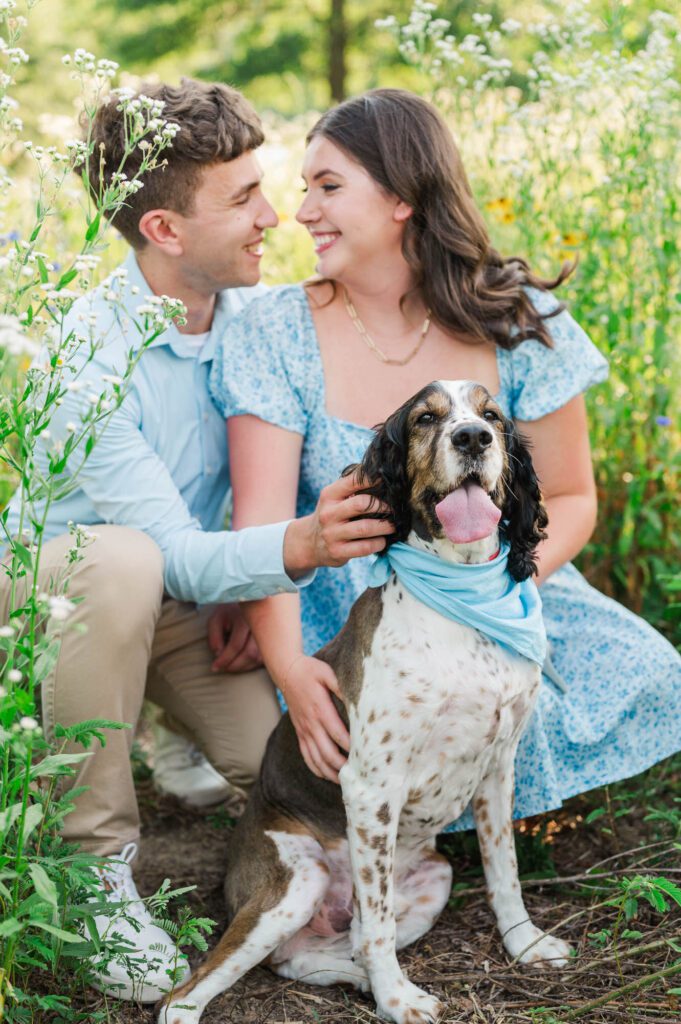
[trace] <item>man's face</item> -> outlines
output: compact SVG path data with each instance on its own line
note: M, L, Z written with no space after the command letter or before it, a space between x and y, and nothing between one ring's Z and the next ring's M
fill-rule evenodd
M187 216L174 213L173 218L182 249L182 271L188 282L198 291L211 294L224 288L255 285L259 280L265 228L275 227L278 222L277 215L261 191L262 172L253 152L249 151L232 161L213 164L203 168L195 197L194 212Z

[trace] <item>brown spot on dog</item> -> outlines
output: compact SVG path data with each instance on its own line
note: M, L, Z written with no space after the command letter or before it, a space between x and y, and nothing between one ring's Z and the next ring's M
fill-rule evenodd
M369 714L368 717L368 722L369 724L373 724L375 722L376 718L376 714L374 710L372 709Z
M390 731L386 731L383 736L381 740L381 744L385 744L389 742L392 738L392 734Z
M344 703L356 705L361 692L363 680L363 664L370 651L374 636L382 618L383 608L383 588L367 588L354 604L347 621L340 631L315 657L329 664L334 671L338 680Z
M369 842L369 838L367 830L363 826L358 826L356 830L357 834L359 838L363 843L368 844Z
M369 866L363 866L360 872L360 876L364 882L368 885L372 883L373 879L373 874Z
M377 817L381 824L387 826L390 822L391 818L389 804L386 802L384 802L379 809L377 813Z

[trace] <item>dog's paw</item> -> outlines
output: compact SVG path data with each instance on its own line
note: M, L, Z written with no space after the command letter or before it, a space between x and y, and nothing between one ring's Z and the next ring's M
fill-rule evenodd
M379 1015L398 1024L436 1024L444 1011L444 1005L436 998L430 995L408 981L404 979L403 984L384 1002L377 1005Z
M566 966L573 952L572 947L565 941L552 935L541 932L539 929L533 928L535 935L525 942L523 949L518 951L514 954L521 963L529 965L539 969L559 969Z
M164 1004L159 1011L157 1019L157 1024L199 1024L200 1014L198 1008L193 1007L191 997L189 996L184 999L178 999L176 1003Z

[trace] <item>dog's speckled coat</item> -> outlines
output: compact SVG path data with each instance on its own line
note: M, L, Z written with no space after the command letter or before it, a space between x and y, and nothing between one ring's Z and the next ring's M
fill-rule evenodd
M540 667L418 602L393 576L383 587L367 591L355 604L344 629L318 656L335 668L353 743L338 787L311 774L303 763L290 719L285 715L270 739L258 785L232 839L226 891L232 924L206 962L161 1008L158 1024L197 1024L205 1004L257 963L265 960L280 975L320 984L347 982L373 992L380 1015L399 1024L427 1024L438 1019L442 1004L406 980L395 952L427 932L447 902L451 886L451 867L434 849L435 835L472 800L490 899L507 952L523 962L563 964L570 951L565 942L540 932L529 920L520 892L511 823L514 757L518 741L531 712L540 680ZM461 381L431 384L402 407L381 428L362 465L365 480L381 482L370 489L393 507L397 536L453 562L484 562L497 551L498 534L470 544L454 545L445 538L433 507L464 480L475 479L503 510L504 535L511 545L508 570L519 580L533 572L533 553L546 520L528 454L512 425L481 386Z

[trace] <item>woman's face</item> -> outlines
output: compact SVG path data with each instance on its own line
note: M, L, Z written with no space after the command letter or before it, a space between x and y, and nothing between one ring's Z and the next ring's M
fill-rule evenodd
M295 218L307 228L312 237L317 255L317 272L325 277L340 281L371 271L372 265L385 268L386 257L400 254L405 221L411 214L410 208L396 197L383 192L364 168L324 136L316 136L306 150L302 173L306 186L306 196Z

